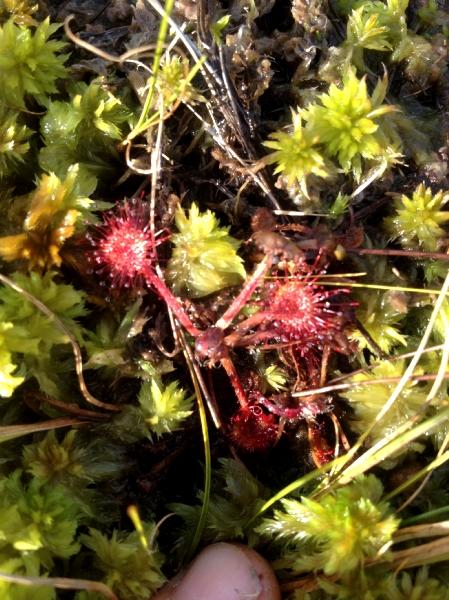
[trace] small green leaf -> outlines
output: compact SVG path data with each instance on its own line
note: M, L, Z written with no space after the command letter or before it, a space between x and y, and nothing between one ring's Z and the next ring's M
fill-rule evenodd
M24 162L24 156L28 153L30 146L28 140L32 134L32 131L22 124L18 113L8 109L0 103L0 179L17 172L18 167Z
M228 25L230 21L231 17L230 15L224 15L219 19L215 22L211 24L211 32L214 40L217 45L220 45L222 42L222 33Z
M55 558L68 558L79 550L79 544L74 540L80 517L80 508L76 500L69 495L62 486L45 484L41 479L33 478L29 484L23 484L23 473L18 470L8 477L0 478L0 540L19 552L34 553L46 568L50 568Z

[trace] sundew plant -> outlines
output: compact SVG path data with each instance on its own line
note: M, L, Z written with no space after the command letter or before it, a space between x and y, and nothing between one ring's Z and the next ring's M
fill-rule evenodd
M449 241L447 6L437 0L294 0L290 2L187 2L183 0L111 2L94 11L77 2L0 0L0 599L149 600L207 544L223 540L248 545L262 553L274 568L284 599L438 600L449 597L447 570L448 467Z

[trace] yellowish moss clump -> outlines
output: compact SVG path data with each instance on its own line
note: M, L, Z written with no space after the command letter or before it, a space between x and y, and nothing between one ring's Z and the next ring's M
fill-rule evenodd
M396 198L394 204L395 214L384 219L384 228L391 235L393 239L398 240L405 249L418 249L431 252L437 251L441 240L446 234L441 225L449 221L449 211L440 210L449 200L449 193L442 190L433 195L431 188L427 188L421 183L414 191L411 197L404 195Z
M2 99L12 107L24 107L26 95L32 96L38 101L44 101L47 95L57 91L56 80L66 76L67 71L63 64L69 56L60 53L61 49L65 46L65 42L48 39L59 29L60 25L50 23L48 18L34 28L16 24L13 17L0 28L0 86Z
M173 234L172 239L174 246L172 256L168 263L166 275L168 281L176 293L186 293L189 297L196 298L208 295L226 287L238 284L246 277L242 259L236 254L240 243L228 234L228 228L219 226L218 220L210 210L200 213L196 204L192 204L188 216L181 206L176 210L175 221L178 233Z
M18 234L0 238L0 257L8 261L12 261L21 259L28 261L30 268L42 269L61 264L60 250L64 242L74 234L77 222L95 203L87 197L94 191L96 184L95 178L88 176L78 179L78 165L73 165L68 172L66 178L62 181L54 174L44 174L39 181L37 187L30 197L30 206L23 227L23 232Z

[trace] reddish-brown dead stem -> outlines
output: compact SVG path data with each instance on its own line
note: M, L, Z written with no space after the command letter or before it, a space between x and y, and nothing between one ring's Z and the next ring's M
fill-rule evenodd
M345 248L346 252L349 253L361 255L395 256L402 257L440 260L449 261L449 254L433 252L429 252L409 250L394 250L382 249L360 248Z

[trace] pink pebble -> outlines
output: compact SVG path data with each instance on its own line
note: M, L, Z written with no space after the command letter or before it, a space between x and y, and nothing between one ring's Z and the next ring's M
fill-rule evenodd
M281 596L278 583L272 569L266 560L253 550L245 546L227 543L216 543L205 548L185 571L164 587L152 600L280 600Z

